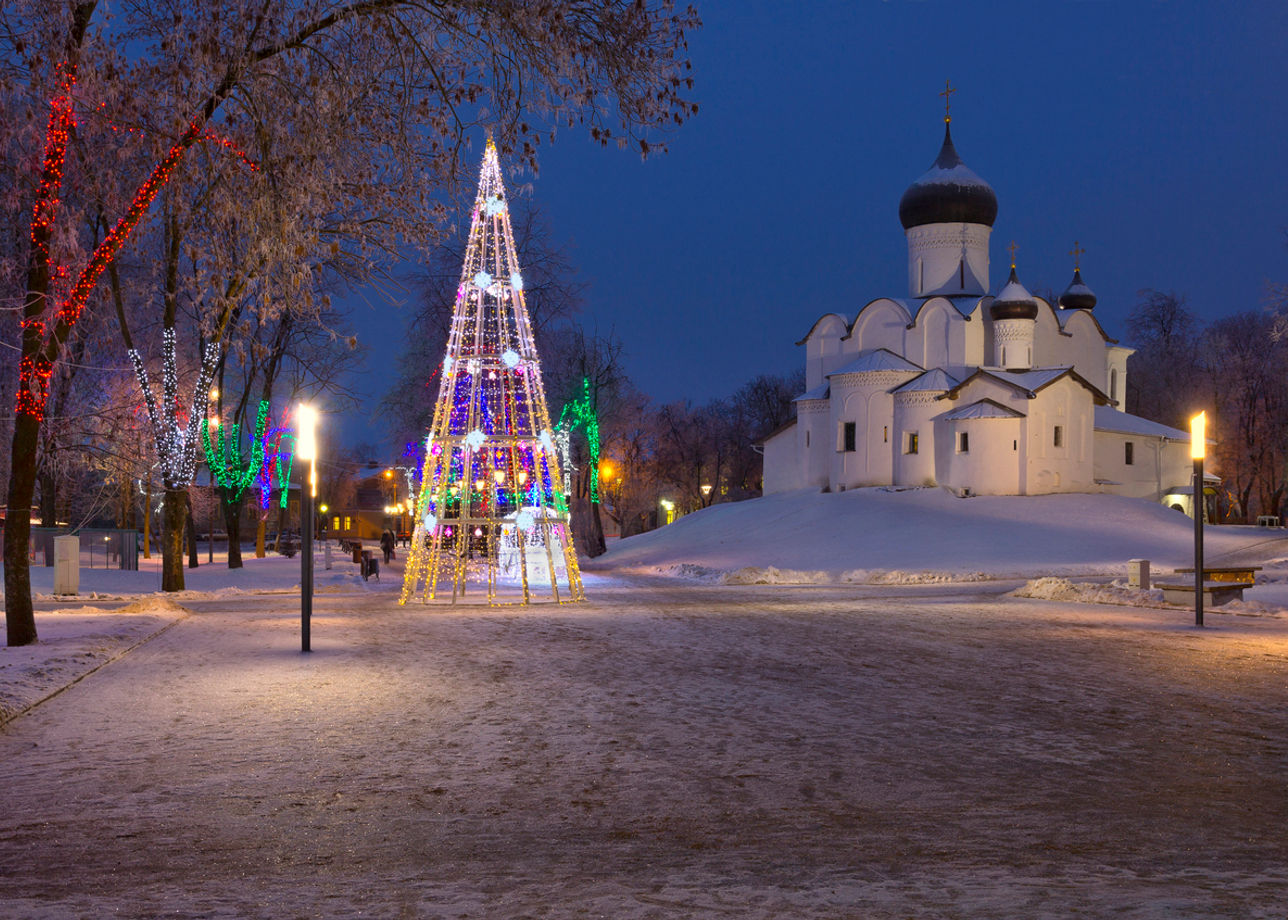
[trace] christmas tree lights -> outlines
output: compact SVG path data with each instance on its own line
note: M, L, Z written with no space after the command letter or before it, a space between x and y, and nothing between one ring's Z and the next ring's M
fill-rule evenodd
M496 149L489 138L484 157L431 428L427 439L415 512L415 529L399 603L417 596L428 602L451 583L453 603L463 596L470 582L485 584L488 603L532 602L536 588L548 588L553 602L584 600L569 520L564 483L548 411Z

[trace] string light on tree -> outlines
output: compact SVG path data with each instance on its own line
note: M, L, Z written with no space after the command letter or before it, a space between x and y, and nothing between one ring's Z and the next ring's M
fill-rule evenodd
M496 149L490 138L485 151L439 387L415 508L415 527L400 603L417 596L429 601L450 582L455 602L471 581L485 584L489 603L531 602L535 586L549 587L551 600L562 602L584 599L568 516L566 495L540 372Z

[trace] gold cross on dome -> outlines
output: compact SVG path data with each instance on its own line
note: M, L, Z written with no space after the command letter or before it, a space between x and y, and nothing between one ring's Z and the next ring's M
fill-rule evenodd
M1075 270L1080 269L1080 256L1085 253L1085 249L1080 247L1078 241L1075 240L1074 248L1068 253L1073 256L1075 261Z
M945 98L945 122L948 123L951 121L950 108L950 98L952 93L957 91L952 88L949 80L945 81L945 90L939 94Z
M1013 239L1007 248L1011 255L1011 267L1013 270L1016 266L1016 261L1015 254L1019 247Z

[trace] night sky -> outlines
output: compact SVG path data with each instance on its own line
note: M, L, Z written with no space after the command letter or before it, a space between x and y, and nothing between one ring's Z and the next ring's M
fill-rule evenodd
M525 181L589 285L582 321L624 341L631 379L658 402L688 398L698 403L729 394L758 373L784 373L803 366L803 350L795 345L824 311L852 315L875 296L907 296L906 243L896 210L903 191L932 164L942 142L945 80L952 80L953 140L965 163L993 186L1000 204L991 244L993 292L1005 281L1008 242L1016 241L1019 276L1030 290L1062 292L1072 276L1074 240L1081 243L1083 278L1098 296L1097 319L1116 338L1143 288L1178 292L1206 320L1267 305L1266 282L1288 282L1288 5L1280 1L1225 5L1208 2L945 3L862 0L698 0L704 26L690 41L700 113L669 138L670 152L642 162L636 153L601 148L566 128L542 154L540 175L506 179L511 187ZM405 332L409 305L357 306L354 323L373 334L367 372L357 385L375 403L391 384L387 368ZM344 425L346 440L382 442L380 422L351 418Z

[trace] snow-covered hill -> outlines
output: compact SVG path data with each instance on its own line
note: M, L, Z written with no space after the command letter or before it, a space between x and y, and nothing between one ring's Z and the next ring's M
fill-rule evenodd
M1108 495L1069 494L1022 497L979 496L964 499L938 488L900 490L871 488L835 493L798 491L708 508L649 533L613 542L607 554L588 566L592 570L616 569L691 576L728 582L759 581L809 583L862 582L904 582L1015 576L1125 574L1128 559L1148 558L1156 572L1193 564L1193 524L1190 518L1151 502ZM1288 538L1283 530L1238 526L1206 527L1205 549L1208 565L1229 557L1270 561L1288 557Z

